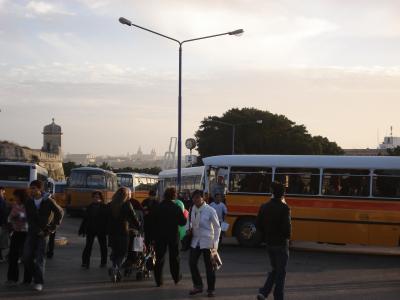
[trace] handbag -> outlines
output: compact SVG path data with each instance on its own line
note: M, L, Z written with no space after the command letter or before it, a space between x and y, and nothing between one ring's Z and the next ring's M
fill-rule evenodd
M222 266L222 261L218 252L216 249L212 249L211 252L211 261L214 271L215 271L219 270Z
M190 223L191 225L191 217L192 209L190 209L189 214L188 222L189 226L189 228L185 235L181 241L181 251L187 251L190 249L193 236L192 229Z

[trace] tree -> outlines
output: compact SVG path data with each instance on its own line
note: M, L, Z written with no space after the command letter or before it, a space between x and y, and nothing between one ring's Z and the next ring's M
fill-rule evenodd
M392 149L387 149L387 152L389 156L400 156L400 146L398 146Z
M309 133L304 125L298 125L284 116L271 113L253 108L248 108L238 109L234 108L224 113L222 117L212 116L207 118L202 121L199 129L195 135L198 147L197 149L201 157L228 154L232 154L232 126L222 124L214 121L224 122L236 125L235 144L235 154L293 154L297 155L304 154L338 155L343 154L343 150L335 143L330 141L326 138L319 136L313 136ZM257 123L261 120L262 124Z
M126 168L114 169L112 170L116 173L123 172L131 172L140 173L157 175L161 172L161 168L157 167L145 168L140 168L124 167Z
M112 168L107 162L104 162L98 167L105 170L112 170Z
M74 162L67 162L63 163L63 166L65 177L69 177L71 173L71 170L78 167L81 167L81 165L78 165Z

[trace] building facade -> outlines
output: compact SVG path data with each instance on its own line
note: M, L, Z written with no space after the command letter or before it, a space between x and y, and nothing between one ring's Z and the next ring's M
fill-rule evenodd
M43 147L39 150L21 146L15 143L7 141L0 141L0 161L9 161L32 162L39 164L48 170L49 176L55 180L65 180L65 177L62 162L63 162L62 149L62 131L60 126L56 124L53 119L51 124L45 126L42 133L43 135Z

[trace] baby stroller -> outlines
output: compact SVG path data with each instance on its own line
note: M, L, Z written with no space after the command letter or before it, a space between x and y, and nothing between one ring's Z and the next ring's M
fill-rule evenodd
M155 261L155 256L153 247L151 246L146 247L144 243L144 235L135 230L130 237L128 255L123 265L124 269L124 276L129 278L132 274L136 274L136 280L140 281L151 277L151 271L153 270Z

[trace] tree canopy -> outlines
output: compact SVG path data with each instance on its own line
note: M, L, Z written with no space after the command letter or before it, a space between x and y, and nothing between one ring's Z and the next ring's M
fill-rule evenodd
M264 111L253 108L246 108L240 109L234 108L224 113L222 117L212 116L204 119L195 135L197 141L198 151L201 157L206 157L215 155L232 154L232 126L218 122L228 123L235 126L235 154L282 154L305 155L339 155L343 154L343 150L335 143L322 136L313 136L309 133L304 125L299 125L292 121L283 115L274 114L268 111Z

